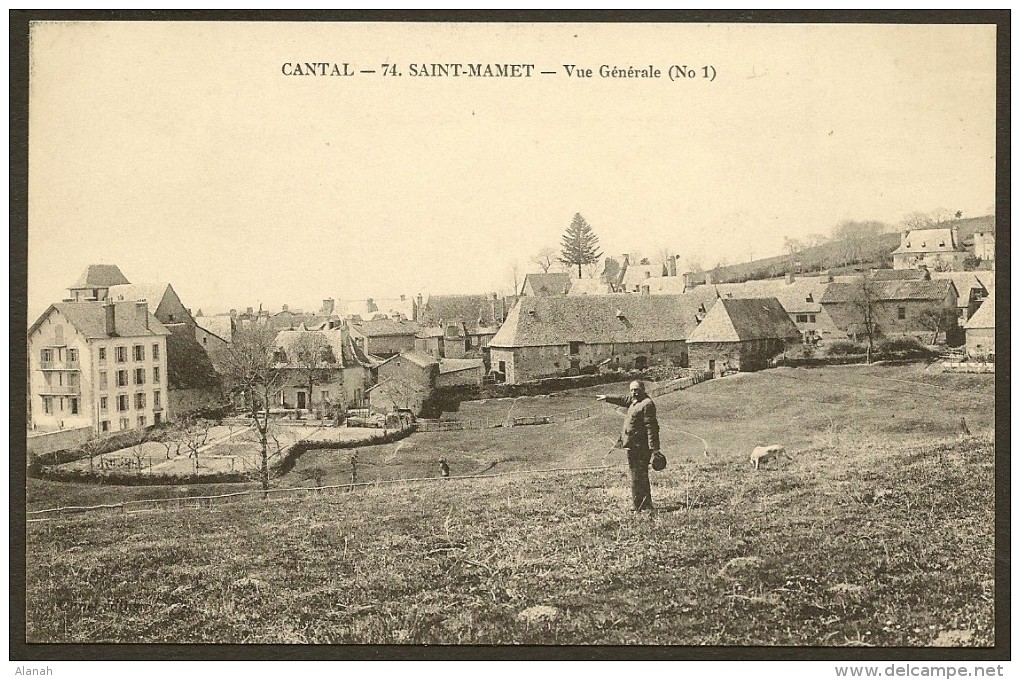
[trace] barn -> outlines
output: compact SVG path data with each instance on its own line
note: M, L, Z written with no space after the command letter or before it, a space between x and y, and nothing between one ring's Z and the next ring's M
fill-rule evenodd
M777 298L735 299L722 298L718 300L709 310L704 319L692 332L687 340L690 366L719 375L731 371L754 371L769 367L770 360L801 342L801 334Z

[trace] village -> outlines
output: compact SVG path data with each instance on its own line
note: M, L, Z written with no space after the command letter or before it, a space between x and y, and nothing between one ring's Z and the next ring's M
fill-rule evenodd
M93 460L96 452L143 445L173 424L178 456L183 439L209 449L209 428L225 419L255 416L257 404L273 422L369 428L405 429L418 420L455 420L459 401L547 391L541 384L594 384L644 372L660 377L717 376L789 365L895 358L942 355L960 370L994 370L994 225L991 217L953 220L821 247L840 246L844 265L821 258L806 272L811 248L791 249L790 256L703 271L681 271L680 256L665 253L657 263L629 256L601 257L594 233L579 213L565 236L560 271L552 270L557 258L546 251L539 271L526 274L511 294L473 293L356 300L325 296L317 311L246 309L211 315L191 309L169 282L131 282L117 264L91 264L68 287L68 298L52 304L28 329L28 454ZM235 366L257 330L276 378L259 404ZM193 460L191 472L199 471L198 445L191 446ZM237 460L231 454L229 470L236 472Z

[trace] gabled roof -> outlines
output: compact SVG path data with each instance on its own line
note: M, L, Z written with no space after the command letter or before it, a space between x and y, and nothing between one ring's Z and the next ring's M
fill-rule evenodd
M113 337L125 337L123 338L169 335L170 331L153 315L146 310L148 317L148 329L145 325L145 320L139 313L137 304L133 301L114 302L116 335L112 336L106 333L106 319L105 302L95 301L85 302L64 302L52 304L29 329L29 334L33 333L54 310L60 312L86 339L99 339Z
M685 284L683 276L661 276L657 277L652 277L639 284L641 286L648 286L650 294L681 294L685 292Z
M570 342L582 342L592 344L644 342L684 340L695 326L699 303L688 296L644 295L615 295L528 297L520 298L500 330L490 342L489 347L514 347L564 345Z
M994 271L951 271L947 272L932 272L930 277L934 280L952 280L961 298L961 304L965 304L969 299L969 291L976 289L984 292L988 292L994 289Z
M876 300L880 301L891 300L919 300L942 301L951 290L956 291L955 286L951 280L945 279L938 280L925 280L871 281L870 285ZM854 281L853 283L833 283L829 285L822 299L822 304L837 304L849 302L854 296L860 284Z
M94 264L88 266L70 288L107 288L111 286L130 283L116 265Z
M349 324L352 331L356 331L366 337L378 337L415 336L421 329L420 325L411 321L388 319L378 319L366 321L353 321Z
M929 229L918 229L912 230L903 238L900 246L892 254L917 253L959 252L963 250L963 246L955 240L951 228L931 228Z
M569 273L563 272L547 272L545 273L535 273L527 274L524 281L523 290L525 295L530 294L534 295L541 294L560 295L567 294L571 286L572 281Z
M742 299L777 298L788 314L803 314L817 313L821 311L821 300L829 285L828 281L817 277L796 278L789 284L785 278L754 280L741 283L725 283L707 287L714 287L721 299Z
M423 326L432 326L456 324L464 324L469 335L477 333L479 326L490 328L498 325L502 305L499 299L494 299L491 294L481 294L479 295L431 295L424 301L419 320Z
M401 357L417 365L422 368L428 368L431 366L438 365L440 361L430 355L414 350L405 350L379 362L377 366L382 366L393 361L399 357Z
M473 369L484 369L484 364L482 359L450 359L444 358L439 361L440 374L444 374Z
M642 285L652 278L662 277L663 265L659 264L628 264L622 278L622 283L628 291L632 290L634 286Z
M572 296L583 295L606 295L613 292L611 285L600 278L582 278L580 279L572 279L567 294Z
M702 323L691 333L687 341L691 344L701 342L733 342L763 339L785 339L800 338L800 332L790 318L788 313L776 298L742 299L731 299L721 298L709 311Z
M167 292L169 283L148 283L146 284L127 284L111 286L108 293L108 299L122 301L134 301L145 300L151 312L155 313Z
M995 294L994 288L971 318L965 324L965 329L980 329L995 328Z
M229 315L222 316L208 316L194 317L196 324L205 331L227 342L232 342L233 326L233 321Z

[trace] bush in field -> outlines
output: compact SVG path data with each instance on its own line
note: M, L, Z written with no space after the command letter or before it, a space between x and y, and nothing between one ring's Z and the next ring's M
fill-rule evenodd
M827 353L830 356L839 356L865 354L867 349L864 345L847 340L835 340L828 344Z
M924 359L933 358L938 355L927 346L914 337L898 337L884 340L879 344L878 349L879 355L887 357Z

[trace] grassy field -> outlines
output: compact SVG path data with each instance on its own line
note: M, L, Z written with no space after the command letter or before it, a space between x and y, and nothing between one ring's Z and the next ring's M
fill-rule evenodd
M186 510L119 516L82 516L28 526L28 639L33 642L161 642L788 645L990 645L993 641L993 421L991 376L934 374L917 367L782 369L715 380L657 400L668 469L653 475L653 494L660 511L650 516L629 514L626 469L403 483ZM415 435L398 443L359 449L359 480L387 480L436 475L439 455L449 460L454 475L521 471L547 467L619 464L623 454L608 451L622 420L614 408L600 405L594 417L558 425ZM310 451L278 486L349 481L348 452ZM746 454L756 442L786 444L795 461L754 473ZM83 494L165 494L157 489L90 487ZM30 499L75 493L31 480ZM545 400L587 404L599 387ZM471 405L472 410L506 413L504 399ZM959 417L965 417L972 436L960 434Z

